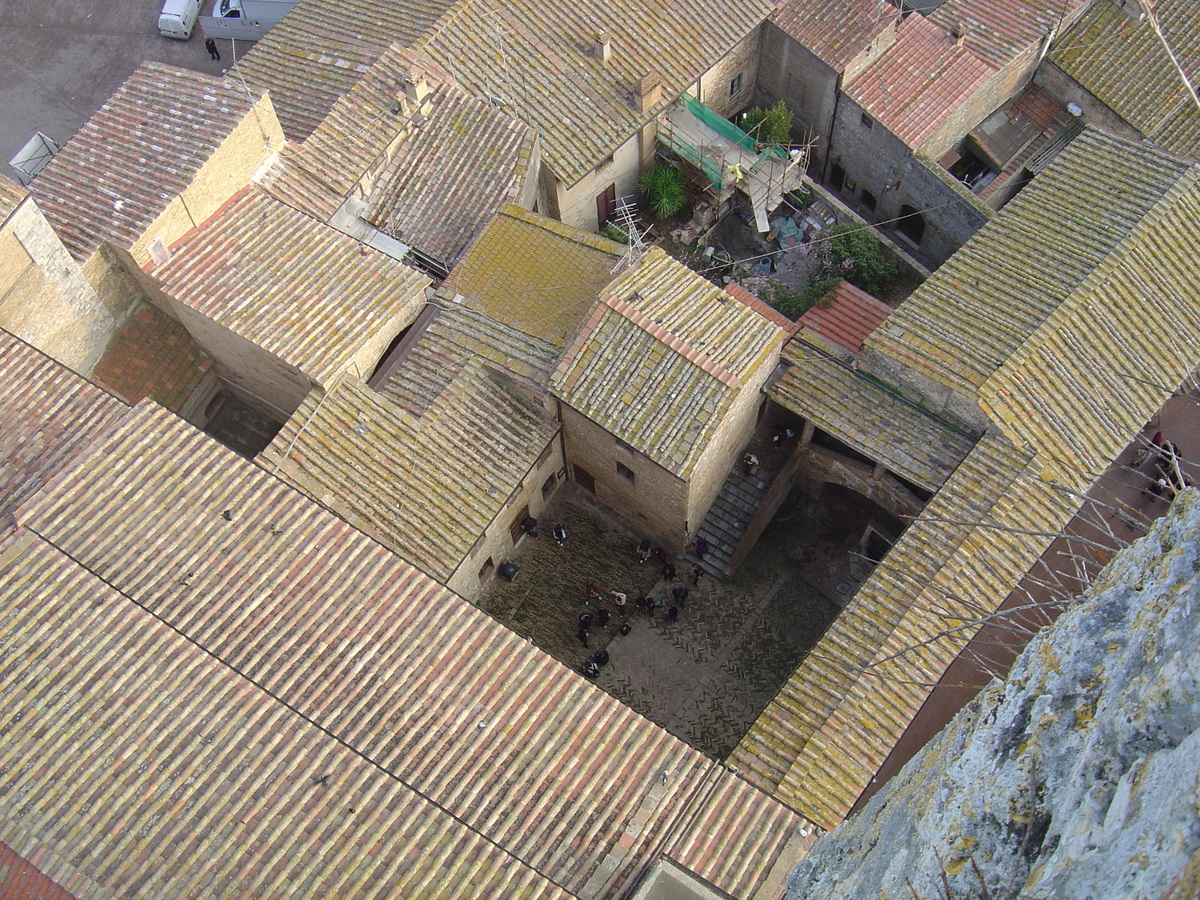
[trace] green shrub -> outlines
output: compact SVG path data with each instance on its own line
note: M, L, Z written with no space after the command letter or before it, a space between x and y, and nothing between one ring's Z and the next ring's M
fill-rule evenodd
M815 282L846 280L868 293L876 295L896 281L898 274L897 268L885 255L881 244L870 229L859 225L842 224L834 227L820 252L815 254L809 270L810 279Z
M745 113L740 128L761 144L781 144L790 142L793 114L783 100L779 100L769 108L754 107Z
M817 301L836 281L828 285L824 291L814 292L812 283L800 292L781 282L770 282L760 293L760 299L776 310L794 321L815 305Z
M659 221L667 219L679 213L686 207L685 176L683 172L665 164L658 163L644 173L639 182L640 191L646 202L651 217Z

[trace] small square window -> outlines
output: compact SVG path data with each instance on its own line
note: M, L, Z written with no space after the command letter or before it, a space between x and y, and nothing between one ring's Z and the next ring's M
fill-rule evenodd
M865 189L861 190L861 199L864 206L868 211L874 212L877 206L877 200L873 193Z
M730 80L729 87L729 93L730 99L736 99L741 95L743 84L743 74L739 73Z
M616 474L631 484L635 484L635 473L629 468L618 462L616 464Z
M860 121L862 126L868 129L872 129L874 121L872 117L865 113L862 113Z
M485 582L492 574L495 568L493 559L489 557L480 569L478 574L480 582Z
M632 446L619 439L615 439L616 448L620 451L629 456L634 456L636 452Z
M557 482L557 474L552 472L544 482L541 488L543 499L548 499L555 489Z

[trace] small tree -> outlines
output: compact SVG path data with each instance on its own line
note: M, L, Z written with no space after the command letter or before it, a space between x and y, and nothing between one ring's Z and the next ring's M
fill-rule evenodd
M761 144L781 144L790 142L793 114L782 99L768 108L754 107L745 113L741 126L743 130Z
M673 167L658 162L643 174L639 182L639 187L652 217L659 221L670 218L680 212L686 205L686 195L684 190L685 176L683 172Z

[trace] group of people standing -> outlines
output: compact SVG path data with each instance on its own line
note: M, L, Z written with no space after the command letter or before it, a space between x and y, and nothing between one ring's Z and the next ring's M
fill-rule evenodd
M661 568L662 578L671 585L671 601L669 605L649 595L640 596L632 603L638 613L654 619L659 610L666 606L663 616L665 622L677 622L691 590L684 583L675 583L679 576L675 563L663 547L654 547L649 539L642 539L637 546L637 560L643 566L653 557ZM614 615L603 603L606 595L610 598L620 623L618 630L622 636L632 632L632 624L627 620L629 601L627 593L615 589L603 591L592 581L584 585L583 598L584 611L579 615L577 637L584 649L590 649L591 629L594 625L606 629ZM597 678L601 667L609 661L609 653L602 648L592 653L580 666L580 671L588 678ZM702 561L710 548L701 537L687 548ZM692 586L697 586L704 573L703 565L697 563L692 566ZM560 544L565 543L565 530Z

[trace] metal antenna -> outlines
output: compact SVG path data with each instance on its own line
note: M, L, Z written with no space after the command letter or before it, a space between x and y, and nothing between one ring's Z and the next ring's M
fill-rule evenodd
M619 201L613 216L613 223L625 233L627 241L627 249L622 260L622 267L639 259L646 249L646 244L644 238L645 232L641 229L637 214L636 204L630 196L623 196Z

